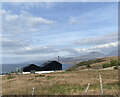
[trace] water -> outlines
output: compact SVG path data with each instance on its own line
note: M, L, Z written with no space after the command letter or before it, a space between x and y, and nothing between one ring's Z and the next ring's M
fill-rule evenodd
M72 65L70 64L62 64L62 70L67 70L68 68L73 66L73 63Z
M15 71L17 69L15 68L19 68L27 65L22 64L24 65L12 64L5 64L3 65L2 66L2 73L10 73L11 71ZM74 65L66 64L62 64L62 70L66 70L70 67Z
M25 66L25 65L12 64L5 64L3 65L2 66L2 73L10 73L11 71L15 71L17 67L18 68Z

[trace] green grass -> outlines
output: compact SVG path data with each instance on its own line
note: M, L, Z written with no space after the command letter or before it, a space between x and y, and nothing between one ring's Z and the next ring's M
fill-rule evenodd
M118 83L110 83L112 84L107 84L103 86L103 88L111 90L116 89L118 89Z
M47 78L46 76L47 80L50 80L56 77L54 76L47 76Z
M74 70L79 67L82 66L86 66L88 68L92 67L90 65L94 63L97 63L105 61L106 60L100 59L94 59L96 60L83 61L69 68L68 71L70 71Z
M80 86L76 85L66 85L68 84L64 85L57 84L51 87L47 87L43 88L43 91L49 91L51 95L52 94L59 93L64 95L64 94L68 93L72 91L72 92L83 91L85 90L85 87Z
M11 80L7 79L8 75L5 76L3 76L2 85L3 83L2 87L3 91L2 92L3 95L9 95L13 94L14 95L30 95L32 91L32 88L34 85L35 89L35 95L84 95L88 84L90 81L90 88L89 86L88 94L97 95L101 94L99 78L99 74L103 75L102 76L103 86L104 93L107 95L108 94L113 94L118 92L118 71L116 70L89 70L81 71L77 70L79 71L65 71L64 73L60 72L53 74L55 73L49 74L38 74L20 75L15 75L15 79ZM13 76L11 75L9 75L9 76Z
M43 78L43 77L47 79L47 80L51 80L51 79L55 78L55 76L51 76L41 75L37 75L34 77L39 77Z
M75 85L66 84L60 85L61 84L57 84L52 86L46 87L45 87L41 90L45 91L49 91L50 94L54 94L58 93L63 95L71 92L75 93L79 91L85 91L87 87L87 85L83 86ZM103 91L104 89L107 90L105 89L110 90L118 89L118 83L110 83L112 84L108 84L104 85L103 83ZM100 85L90 85L89 90L95 90L100 89Z
M65 74L73 72L74 72L76 71L71 71L67 70L64 72L56 72L52 74Z
M34 77L45 77L45 75L37 75Z
M15 76L8 76L7 79L11 79L15 78Z
M103 84L103 89L111 90L118 89L118 83L105 84L105 86L103 82ZM100 85L90 85L89 89L95 89L93 90L97 89L100 89Z

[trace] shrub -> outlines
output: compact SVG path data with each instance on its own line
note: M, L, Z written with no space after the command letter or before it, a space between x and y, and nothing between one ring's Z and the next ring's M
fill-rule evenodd
M15 78L15 76L8 76L7 79L11 79Z
M114 69L118 69L117 65L116 67L115 65Z
M117 70L117 65L119 65L117 60L111 60L110 63L106 63L102 64L102 67L105 68L115 66L116 66L116 67L114 67L115 70L116 68Z
M120 62L118 62L118 66L120 66Z
M83 61L69 68L67 71L71 71L76 69L77 68L81 66L86 66L87 68L91 68L91 66L90 65L94 63L102 62L106 60L103 59L97 59L93 60Z
M118 65L118 61L116 60L111 60L110 62L110 66L117 66Z
M102 66L104 68L110 67L110 64L108 63L103 63Z
M9 73L7 73L7 75L12 75Z
M94 62L92 63L97 63L105 61L104 59L97 59L92 61Z
M86 66L87 68L91 68L90 64L87 64Z
M11 71L11 73L14 73L14 71Z

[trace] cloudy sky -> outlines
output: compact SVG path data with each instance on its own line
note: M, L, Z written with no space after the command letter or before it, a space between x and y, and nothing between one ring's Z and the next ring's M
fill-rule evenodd
M20 63L32 61L37 61L50 60L56 58L58 54L62 57L80 56L80 55L91 52L96 51L98 51L106 54L116 49L117 47L117 33L118 27L117 23L118 19L118 9L117 2L111 3L97 3L78 2L80 3L70 2L63 3L61 2L50 2L28 3L10 3L4 2L2 5L2 24L3 30L2 37L2 44L3 50L2 52L3 64L14 63Z

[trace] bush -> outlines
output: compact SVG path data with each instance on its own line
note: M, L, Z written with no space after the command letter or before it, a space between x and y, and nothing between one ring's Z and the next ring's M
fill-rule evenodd
M110 67L110 64L108 63L103 63L102 66L104 68Z
M7 79L11 79L15 78L15 76L8 76Z
M11 73L14 73L14 71L11 71Z
M104 59L97 59L92 61L94 62L92 63L97 63L105 61Z
M86 66L87 68L91 68L90 64L87 64Z
M115 70L119 68L117 67L116 65L114 68Z
M7 75L12 75L9 73L7 73Z
M102 64L102 67L105 68L115 66L116 66L116 67L114 67L115 70L116 68L117 70L117 65L119 65L117 60L111 60L110 63L106 63Z
M118 61L116 60L111 60L110 62L110 66L117 66L118 65Z
M120 66L120 62L118 62L118 66Z
M91 66L90 65L94 63L102 62L106 60L103 59L97 59L93 60L83 61L69 68L67 71L71 71L76 69L77 68L81 66L86 66L87 68L91 68Z

